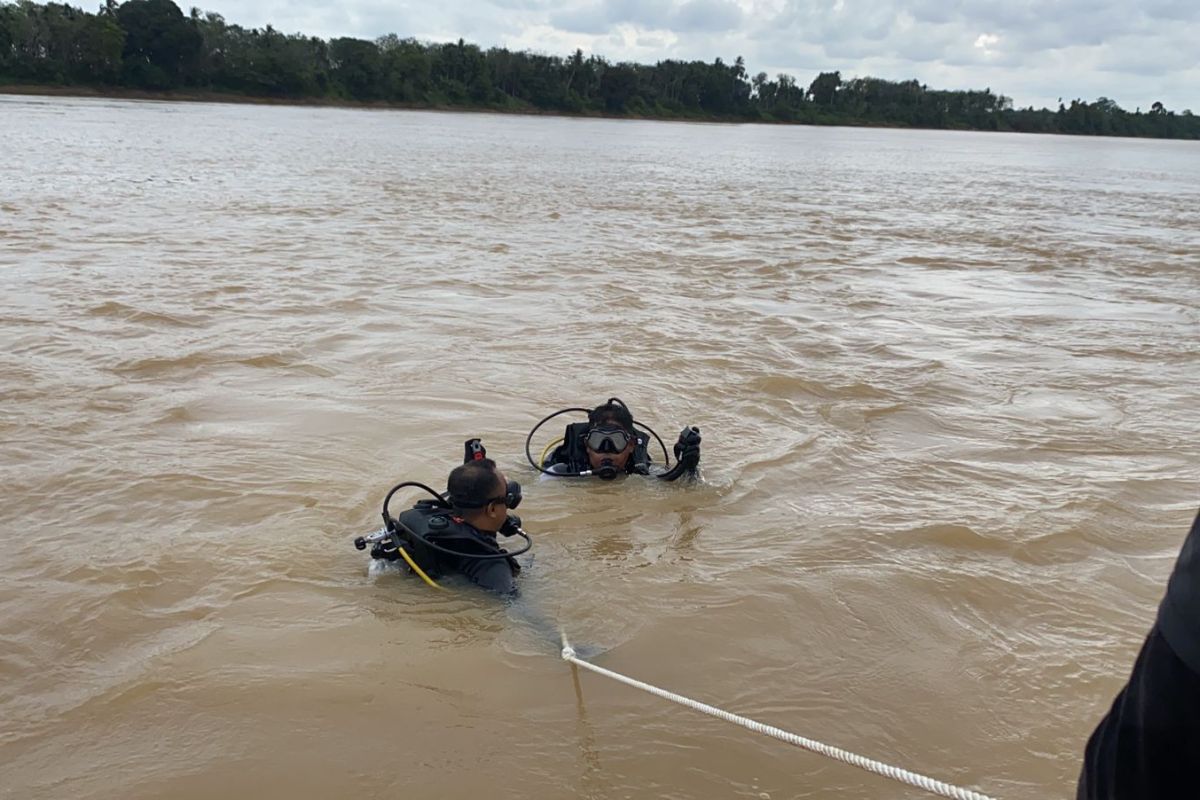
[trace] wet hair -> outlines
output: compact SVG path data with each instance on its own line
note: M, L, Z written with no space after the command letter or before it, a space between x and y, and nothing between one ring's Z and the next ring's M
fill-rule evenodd
M487 458L459 465L450 473L447 484L450 503L458 510L472 510L482 508L497 497L497 490L499 479L495 462Z
M607 402L594 408L588 415L589 426L595 426L605 424L614 424L619 426L629 433L634 433L634 420L631 412L619 398L610 398Z

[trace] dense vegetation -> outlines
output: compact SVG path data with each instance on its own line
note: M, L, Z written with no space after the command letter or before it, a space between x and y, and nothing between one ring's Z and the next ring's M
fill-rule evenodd
M0 2L0 82L166 92L215 93L288 100L354 101L428 107L831 124L870 124L921 127L1200 139L1200 118L1187 111L1177 114L1154 102L1147 113L1125 111L1104 97L1092 103L1076 100L1055 110L1014 109L1010 99L990 92L933 90L915 80L897 82L868 77L843 80L839 72L822 72L806 88L787 75L748 74L741 56L731 63L666 60L653 65L614 62L578 51L565 58L498 48L484 49L468 43L426 43L390 34L373 41L345 37L329 40L229 24L221 15L194 9L186 16L172 0L109 0L94 14L62 3Z

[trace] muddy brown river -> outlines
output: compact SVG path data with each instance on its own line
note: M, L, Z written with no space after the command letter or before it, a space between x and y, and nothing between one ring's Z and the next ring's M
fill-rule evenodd
M561 662L555 627L596 652L595 663L775 726L1009 800L1072 796L1084 742L1127 676L1200 498L1200 148L1199 143L947 132L677 123L0 96L0 798L278 798L919 798L926 794L689 711ZM351 540L376 528L384 492L404 478L442 485L472 435L526 488L520 512L535 542L514 604L461 588L439 594L397 569L372 570ZM524 463L525 434L542 415L617 395L670 444L686 423L704 431L701 484L541 479ZM535 437L534 453L562 431L559 420Z

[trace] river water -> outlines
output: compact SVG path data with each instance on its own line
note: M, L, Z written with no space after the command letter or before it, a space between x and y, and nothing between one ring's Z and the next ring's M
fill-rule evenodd
M0 546L0 796L16 798L408 797L617 798L902 798L923 793L756 735L563 664L551 628L560 626L604 666L812 738L1012 800L1071 795L1084 741L1127 675L1200 497L1200 149L1193 143L944 132L674 123L0 96ZM396 570L371 571L351 539L376 527L383 493L402 478L441 484L472 435L527 489L521 513L536 542L516 606L463 589L439 594ZM685 423L704 431L702 484L541 480L523 463L524 436L542 415L617 395L670 444ZM535 453L561 430L559 419L535 438Z

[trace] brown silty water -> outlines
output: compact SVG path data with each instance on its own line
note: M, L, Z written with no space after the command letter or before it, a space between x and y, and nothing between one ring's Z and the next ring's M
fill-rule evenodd
M822 741L1010 799L1071 796L1083 743L1128 673L1198 499L1200 167L1196 143L910 131L719 125L0 97L0 471L6 498L0 517L0 796L13 798L410 797L896 798L925 795L569 668L557 657L559 626L609 668ZM375 528L383 493L402 478L441 484L472 435L526 488L521 512L535 543L514 605L459 588L438 594L398 570L372 570L350 540ZM524 462L525 434L542 415L619 396L669 444L685 423L705 434L701 484L540 480ZM535 437L535 453L560 431L561 419Z

